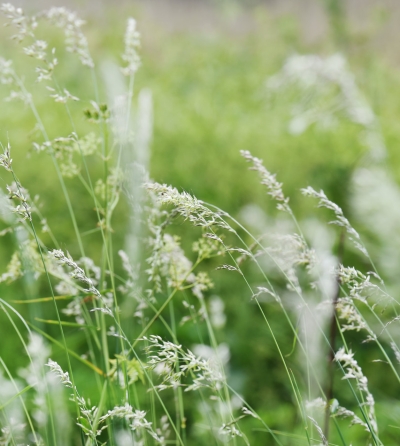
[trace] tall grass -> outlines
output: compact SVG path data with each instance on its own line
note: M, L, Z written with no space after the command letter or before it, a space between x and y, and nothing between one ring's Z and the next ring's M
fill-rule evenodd
M140 66L140 38L134 18L127 19L121 68L108 61L94 61L79 18L65 8L54 8L32 17L7 3L0 8L14 34L16 58L31 57L34 62L32 72L19 73L10 60L0 59L0 80L8 89L7 99L22 101L37 121L32 143L35 156L46 153L59 181L60 197L76 241L69 247L46 217L53 212L27 191L36 187L22 183L13 159L13 140L3 141L0 161L5 187L0 196L1 235L16 249L7 253L9 260L0 282L10 286L7 299L0 298L3 326L13 343L6 362L1 357L0 400L2 434L0 444L114 445L165 444L357 444L389 444L398 429L376 404L384 389L375 381L371 385L362 367L362 352L369 344L390 385L398 386L399 345L396 339L397 301L386 278L360 234L341 209L322 192L308 186L301 191L325 210L337 232L321 222L319 215L307 221L298 221L280 181L247 149L240 153L277 207L278 216L266 232L256 235L237 219L212 204L206 203L190 194L150 180L148 170L152 120L151 93L147 90L135 92L135 75ZM338 56L330 60L293 58L268 85L276 90L290 86L294 79L303 92L290 128L297 135L321 119L331 122L341 113L361 127L370 154L354 175L354 185L371 168L371 158L383 175L384 146L376 117L365 102L343 60ZM266 383L279 383L280 402L257 399L257 383L246 393L231 354L233 342L241 342L256 356L256 347L266 345L274 361L256 362ZM221 294L223 280L237 283L243 308L251 306L256 332L240 332L240 318L230 331L230 296ZM82 65L80 72L91 79L92 91L82 98L61 84L58 72L77 58ZM64 107L64 134L54 135L47 121L55 107ZM64 42L57 50L44 37L52 25L62 30ZM120 245L114 229L121 219L126 221L125 247ZM363 190L359 188L352 195L361 215L368 207L361 202ZM90 203L90 225L79 216L81 203ZM79 203L72 200L70 190L78 185L82 193ZM46 117L42 116L37 103L46 101ZM269 414L283 410L280 422ZM360 268L345 264L346 258L354 261ZM252 221L250 207L243 220ZM310 69L314 83L306 79ZM389 178L387 187L396 190ZM213 294L215 285L222 297Z

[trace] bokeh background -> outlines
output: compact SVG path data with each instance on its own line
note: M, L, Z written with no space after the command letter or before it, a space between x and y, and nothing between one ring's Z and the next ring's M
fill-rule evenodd
M302 197L299 189L309 185L322 190L341 207L361 232L365 230L350 206L350 184L354 170L367 150L360 139L360 126L343 119L330 129L312 125L301 134L295 136L288 128L294 99L292 94L269 94L266 87L267 79L280 71L287 58L294 54L315 54L325 57L338 53L344 56L359 88L376 114L387 148L386 169L396 183L400 182L400 79L399 72L400 4L395 0L347 0L205 1L183 0L103 1L27 1L14 1L32 13L49 6L66 6L77 11L88 23L85 28L94 60L120 61L126 16L136 17L142 38L142 66L136 76L136 92L145 87L152 91L154 124L150 158L150 175L156 181L173 185L223 209L239 218L253 209L256 229L274 220L276 212L254 174L249 171L238 151L246 150L263 159L270 172L275 172L299 220L305 220L315 213L314 204ZM224 300L228 323L218 338L230 346L230 381L275 429L288 430L296 421L293 409L293 396L282 380L284 371L258 310L251 303L248 291L230 274L211 272L216 284L213 292ZM36 138L34 120L29 110L16 103L4 103L0 108L0 138L3 143L9 139L13 148L14 165L22 183L29 188L31 196L39 195L42 209L62 246L74 255L78 248L52 164L46 155L32 153L32 143ZM377 407L379 414L384 414L386 426L400 424L400 412L389 403L400 394L389 378L383 388L381 382L385 369L381 363L371 365L376 353L373 346L361 345L362 337L355 334L351 340L359 351L373 388L386 402ZM59 81L89 104L91 79L77 62L69 59L61 71ZM82 233L96 226L96 216L91 201L77 181L67 180ZM278 308L265 306L275 333L287 347L285 352L295 368L297 359L290 355L294 339L283 325ZM46 102L37 105L53 137L65 134L65 116L46 112ZM128 222L128 212L122 200L114 227L114 246L123 246ZM9 40L9 30L1 29L0 54L7 58L17 53L17 46ZM11 341L1 345L1 354L17 370L26 360L15 356ZM4 270L12 251L12 240L5 237L1 241L0 267ZM87 254L95 258L101 250L97 238L86 235ZM0 287L4 298L11 299L20 293L19 286ZM18 56L16 65L30 81L30 64ZM194 234L183 225L179 230L185 246L189 246ZM396 444L396 429L385 428L386 444ZM70 348L83 349L84 340L77 333ZM181 328L188 345L195 341L195 335ZM350 251L344 258L365 267ZM76 125L85 130L87 123L77 114ZM253 444L265 444L255 433ZM61 34L54 32L52 39L61 41ZM1 187L7 182L0 172Z

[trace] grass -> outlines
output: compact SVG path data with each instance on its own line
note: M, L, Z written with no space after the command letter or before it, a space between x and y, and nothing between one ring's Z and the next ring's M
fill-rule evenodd
M1 202L2 242L2 326L9 335L1 350L1 406L2 444L161 444L328 444L395 444L397 437L398 415L391 397L400 380L398 373L396 275L385 265L396 260L396 227L397 215L383 206L387 194L395 207L397 186L390 175L384 177L388 187L374 198L385 218L375 221L359 200L381 184L373 181L350 193L360 173L386 175L385 160L370 164L366 155L374 149L359 136L368 131L391 135L395 141L394 100L384 107L383 92L361 77L358 87L375 113L372 124L349 118L342 103L337 125L330 130L314 124L297 137L287 131L293 105L304 101L304 90L287 82L283 89L269 95L264 81L280 70L289 49L303 44L284 32L281 24L227 46L225 38L171 37L163 46L162 58L147 56L144 42L142 66L137 72L137 44L133 21L125 45L125 81L118 67L101 64L101 53L91 69L89 54L76 17L53 9L35 29L10 6L2 11L34 34L4 50L16 63L1 91L8 97L10 89L24 94L25 102L8 102L3 111L3 153L0 158L4 198ZM36 83L35 66L49 69L53 44L60 62L46 82ZM80 54L69 54L64 45L65 20L70 20L71 37L79 37ZM50 42L43 60L39 44L30 60L21 50L39 39ZM321 96L323 108L340 95L340 85L335 80L329 97ZM391 74L377 62L373 74L390 80ZM147 165L154 105L154 123L151 165ZM365 222L355 229L346 217L353 214ZM49 23L56 17L63 27L55 32ZM352 61L357 72L364 62L360 56ZM117 92L125 92L125 101L114 102ZM395 159L389 142L386 159ZM115 50L117 40L114 36L107 51ZM142 86L151 86L153 100Z

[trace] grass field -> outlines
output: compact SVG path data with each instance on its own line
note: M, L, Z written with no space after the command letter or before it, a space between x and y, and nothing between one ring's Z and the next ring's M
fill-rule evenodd
M0 348L0 402L2 434L0 444L262 444L398 444L400 415L395 398L399 384L398 295L399 154L398 97L400 90L396 63L375 45L386 22L382 11L370 16L371 26L356 30L333 8L324 20L330 28L317 39L305 31L301 16L281 14L259 7L247 10L241 25L240 10L226 4L188 25L183 17L162 27L143 4L116 9L96 21L89 13L85 28L94 69L77 19L59 10L40 19L37 29L10 7L3 7L4 21L17 23L1 30L2 57L13 60L15 72L1 59L1 96L6 98L0 110L1 178L1 332L5 339ZM288 58L297 55L318 55L304 85L299 70L285 78ZM135 15L143 40L139 51L133 24L123 47L127 16ZM25 27L29 32L20 45L8 38ZM67 51L63 38L66 29L73 44L76 54ZM48 79L38 83L36 67L49 70ZM59 60L54 72L49 68L54 56Z

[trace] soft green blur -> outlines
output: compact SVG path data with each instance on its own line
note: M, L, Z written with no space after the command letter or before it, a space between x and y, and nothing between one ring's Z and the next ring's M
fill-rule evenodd
M354 168L365 150L359 139L360 130L355 124L340 122L333 130L313 127L297 137L287 132L293 98L289 95L268 96L265 85L266 79L280 70L286 58L293 52L327 54L343 51L360 87L380 120L389 151L388 167L396 179L400 179L400 157L397 147L400 139L399 112L400 83L396 70L369 42L373 34L360 37L348 24L341 28L344 19L332 1L326 1L326 13L331 15L332 28L322 39L309 45L303 38L297 17L289 14L277 18L261 6L247 11L254 25L243 33L236 32L229 14L217 8L211 10L226 27L212 31L168 31L160 28L138 6L109 12L108 16L88 20L88 36L95 61L117 59L122 50L124 26L121 16L136 15L143 35L142 64L135 81L136 92L145 87L151 89L154 103L154 133L151 149L150 175L156 181L173 185L223 209L237 217L244 205L257 204L266 210L269 219L276 215L275 207L238 152L244 149L263 159L266 166L282 183L296 216L301 220L316 214L312 202L303 198L298 190L309 185L321 189L351 217L348 186ZM216 287L213 292L224 299L229 324L219 335L219 342L228 342L231 349L230 375L231 385L248 400L274 429L288 432L295 422L294 400L271 336L242 281L227 271L210 271ZM31 196L40 195L41 212L46 216L61 246L75 256L79 250L54 169L47 155L32 152L32 143L38 136L34 129L35 121L29 110L18 102L3 104L0 110L0 139L3 144L10 140L14 169ZM9 32L1 30L1 53L17 60L16 67L38 99L38 108L52 137L68 135L72 130L67 116L60 105L58 113L46 113L46 102L39 103L45 87L35 84L32 72L34 64L22 55L19 45L8 40ZM91 75L68 54L57 70L58 82L83 100L73 107L75 125L84 132L93 130L81 113L82 105L89 107L94 94ZM371 389L386 402L390 396L391 376L383 389L379 377L385 373L383 364L371 364L377 353L376 347L361 344L362 336L350 335L353 349L362 352L364 373L369 376ZM91 200L77 180L66 180L82 234L96 227L96 217ZM285 324L278 307L265 305L264 309L271 321L274 334L279 339L290 366L297 368L298 357L292 353L293 337ZM387 426L400 424L384 403L376 407L383 427L382 440L393 445L399 430ZM1 346L0 354L15 370L24 364L24 358L14 357L20 341L11 334ZM114 247L123 247L127 222L126 203L119 204L114 224ZM91 234L84 237L87 255L96 259L102 250L100 236ZM12 253L12 240L6 236L0 240L0 266L3 271ZM258 431L256 420L244 421L254 428L250 444L265 444L266 434ZM20 286L2 287L0 296L7 300L19 298ZM178 228L185 246L189 247L194 233L181 222ZM84 338L77 333L71 340L70 347L84 353ZM187 339L188 346L197 340L185 325L179 337ZM335 384L340 391L342 403L346 404L346 388L338 377ZM100 69L97 70L100 94L106 101ZM61 42L61 34L50 32L45 38ZM359 430L360 440L365 438L361 427L353 427L352 439ZM0 186L4 188L9 179L0 171ZM249 268L248 277L256 281L262 279ZM102 174L100 166L93 165L93 172ZM299 444L288 440L283 437L283 444ZM27 308L17 307L23 314L28 315ZM189 426L196 416L189 412ZM332 431L332 442L340 442ZM347 421L342 421L343 431L347 429ZM349 262L353 261L353 253L348 253ZM45 239L51 249L51 240Z

